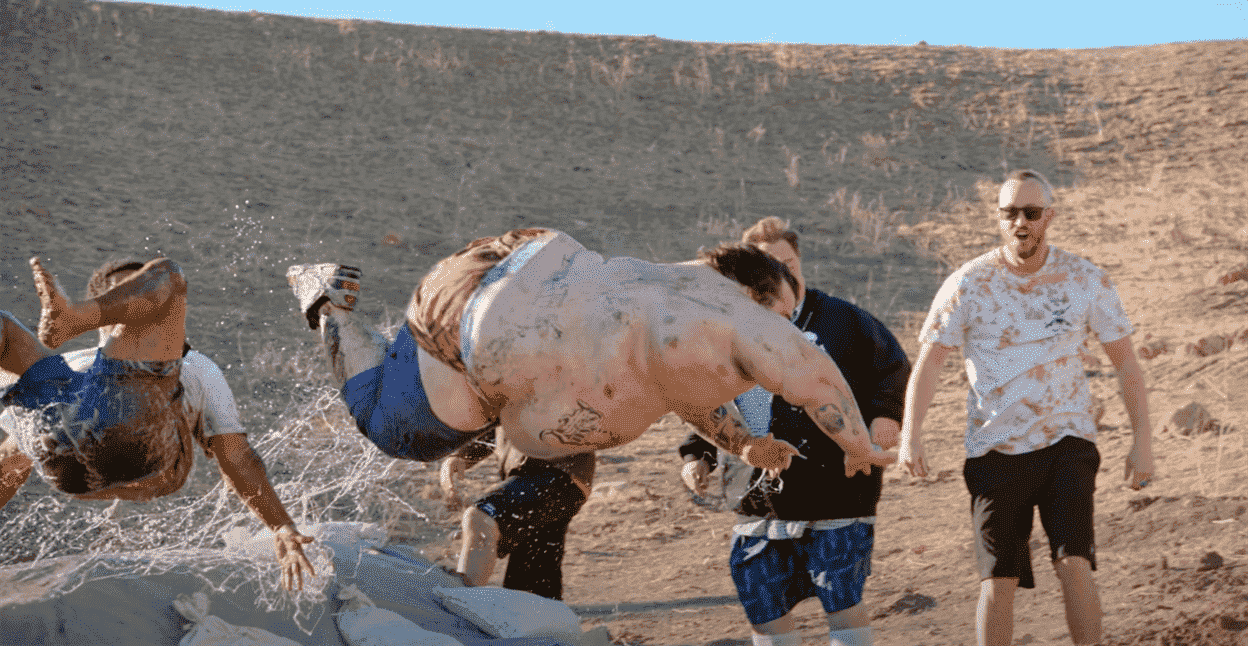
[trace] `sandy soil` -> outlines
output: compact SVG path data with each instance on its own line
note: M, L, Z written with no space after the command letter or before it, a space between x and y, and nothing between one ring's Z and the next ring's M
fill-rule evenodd
M393 318L428 265L476 235L534 223L563 228L597 251L676 261L766 215L781 215L800 229L810 283L859 303L890 323L913 354L917 323L944 275L994 243L986 206L1004 169L1034 166L1055 181L1062 215L1050 230L1052 243L1085 256L1111 272L1133 322L1149 385L1159 475L1149 491L1134 494L1120 483L1130 432L1111 366L1097 348L1085 367L1102 402L1097 536L1107 644L1240 644L1248 626L1248 593L1244 585L1248 444L1243 388L1248 382L1248 119L1248 44L1238 41L1076 51L908 47L713 45L647 39L456 30L128 5L0 0L4 38L0 269L3 307L32 323L38 309L24 260L42 253L72 291L106 255L167 253L184 264L193 283L191 340L225 367L248 423L265 430L286 396L258 358L299 356L310 344L280 280L286 264L334 258L358 259L369 277L366 314ZM566 569L566 600L621 644L744 644L749 634L725 567L732 514L714 500L694 502L679 483L675 446L685 431L678 419L666 419L640 441L600 456L600 492L573 523ZM928 451L938 475L921 480L890 470L880 508L874 571L866 589L879 645L970 644L976 598L962 465L965 380L952 358L927 424ZM1062 607L1040 530L1032 540L1039 587L1017 597L1015 643L1068 643ZM454 520L427 502L426 551L450 561ZM807 643L827 642L820 610L809 602L799 607L799 627ZM406 472L416 490L435 497L428 471ZM473 473L476 492L490 484L488 466ZM1204 413L1175 415L1195 403Z

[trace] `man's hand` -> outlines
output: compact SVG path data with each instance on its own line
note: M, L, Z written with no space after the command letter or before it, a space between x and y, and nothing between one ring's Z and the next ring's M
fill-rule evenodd
M845 457L846 477L853 477L859 473L870 475L872 466L886 466L897 461L897 455L872 447L869 452L861 455L852 456L847 453Z
M914 477L925 477L929 471L922 441L918 434L914 432L907 442L901 442L898 459Z
M1133 445L1126 458L1125 465L1125 479L1132 490L1138 491L1150 484L1155 471L1154 463L1150 444L1145 444L1143 448L1137 440Z
M797 449L786 441L776 439L770 433L765 436L749 438L741 454L742 459L753 467L765 469L770 477L778 477L781 472L789 467L794 456L803 457Z
M274 546L278 562L282 570L282 585L287 590L302 590L305 572L309 577L316 575L314 569L302 550L302 546L312 542L313 538L299 533L292 523L278 528L274 533Z
M884 449L890 449L896 447L898 444L901 428L900 423L890 418L884 417L875 417L870 424L870 434L873 442Z
M695 459L683 464L681 475L682 479L687 488L693 493L703 498L707 494L710 469L708 464L703 460L699 459Z
M464 458L456 456L450 456L443 461L440 471L440 482L444 498L448 511L459 511L462 507L462 502L458 485L458 479L463 477L466 471Z

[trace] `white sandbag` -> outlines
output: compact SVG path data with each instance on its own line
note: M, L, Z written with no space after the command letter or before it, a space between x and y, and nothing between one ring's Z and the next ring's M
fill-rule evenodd
M374 523L352 522L327 522L298 527L301 533L314 538L317 543L326 541L362 549L368 547L379 548L385 545L387 537L385 529ZM253 532L244 527L237 526L227 531L224 537L227 553L240 558L246 558L255 562L276 559L273 544L273 532L266 528Z
M483 631L495 637L507 638L520 637L549 637L577 643L581 640L582 632L576 614L564 603L527 592L491 587L440 588L433 589L435 595L441 604L454 614L471 622Z
M461 642L448 635L427 630L392 611L377 607L374 602L354 585L350 585L338 591L338 598L345 601L340 611L336 616L337 625L340 633L349 646L463 646Z
M362 549L369 547L376 548L384 547L388 539L386 530L380 525L375 523L355 522L326 522L307 526L305 533L312 536L318 541L324 541L353 546Z
M179 646L300 646L299 643L258 628L235 626L207 613L209 604L206 593L197 592L190 597L179 595L172 605L182 616L194 622L189 631L179 642Z

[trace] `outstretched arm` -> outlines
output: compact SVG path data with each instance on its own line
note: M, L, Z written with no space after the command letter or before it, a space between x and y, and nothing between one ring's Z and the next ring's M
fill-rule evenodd
M920 350L916 367L907 385L900 444L899 459L912 475L919 477L925 477L929 471L921 438L924 417L934 397L937 380L943 368L946 359L952 347L936 343L924 343Z
M766 389L781 396L791 404L802 407L823 433L836 442L846 452L846 475L851 476L859 472L869 473L872 465L886 465L895 461L895 456L873 447L868 430L848 385L834 361L803 337L800 332L787 321L776 319L737 329L750 332L738 333L734 357L747 375Z
M1149 483L1155 471L1151 445L1152 435L1147 399L1147 390L1142 371L1136 359L1130 337L1128 336L1102 345L1115 368L1124 401L1133 430L1133 446L1126 459L1125 476L1131 489L1138 491Z
M750 465L768 470L774 476L788 467L793 456L801 456L796 448L784 441L775 439L771 434L760 437L753 436L735 404L730 402L711 410L676 410L677 414L694 426L697 433L718 447L739 456Z
M282 568L282 584L287 590L302 589L305 572L309 576L315 575L314 569L302 551L302 545L312 542L312 538L299 533L268 479L263 461L247 441L243 433L228 433L209 437L208 448L216 459L223 477L253 513L263 521L274 533L274 545L278 561Z

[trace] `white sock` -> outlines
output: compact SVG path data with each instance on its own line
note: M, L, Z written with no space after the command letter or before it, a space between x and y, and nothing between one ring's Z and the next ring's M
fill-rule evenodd
M800 646L801 638L796 631L787 633L775 635L761 635L756 633L752 633L753 646Z
M872 632L870 626L858 628L834 630L829 630L830 646L873 646Z

